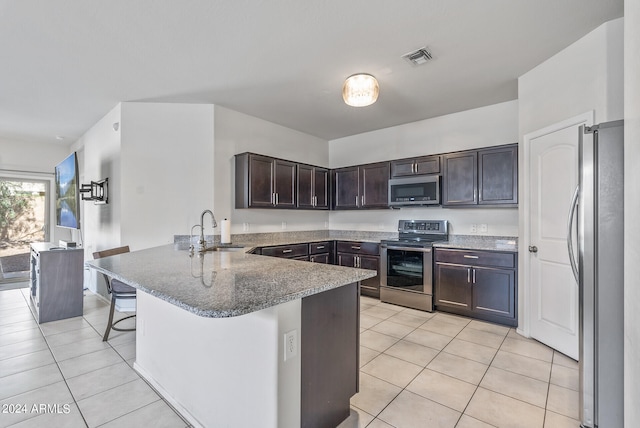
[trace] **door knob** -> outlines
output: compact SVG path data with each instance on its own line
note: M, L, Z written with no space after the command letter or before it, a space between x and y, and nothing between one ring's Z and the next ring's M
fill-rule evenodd
M528 247L529 251L529 252L533 253L537 253L538 251L538 250L537 246L530 246Z

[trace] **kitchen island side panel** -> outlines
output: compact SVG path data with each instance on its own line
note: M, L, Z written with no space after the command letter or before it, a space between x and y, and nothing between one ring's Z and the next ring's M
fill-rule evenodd
M301 300L296 300L245 315L227 318L210 318L198 316L144 292L138 292L136 360L134 366L193 426L212 427L256 427L275 428L298 427L300 422L300 356L284 361L284 334L292 330L300 330Z

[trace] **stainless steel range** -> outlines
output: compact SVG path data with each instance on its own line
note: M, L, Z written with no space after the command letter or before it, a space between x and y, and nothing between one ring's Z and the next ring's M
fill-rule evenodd
M381 273L380 301L387 302L421 310L433 311L433 285L432 243L448 240L448 222L444 220L399 220L398 228L399 236L398 240L383 240L380 247Z

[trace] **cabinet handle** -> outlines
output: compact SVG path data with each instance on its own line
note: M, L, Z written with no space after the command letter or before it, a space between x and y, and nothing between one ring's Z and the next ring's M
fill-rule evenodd
M478 256L466 255L462 256L465 258L473 259L477 259L480 257Z
M413 165L415 165L415 172L417 175L419 167L419 166L417 162Z
M474 285L476 282L476 271L477 270L473 269L472 282Z
M356 194L355 199L355 204L357 208L358 206L358 197Z
M318 250L323 249L326 247L322 245L323 246L318 246L316 247Z
M353 265L355 267L357 267L357 256L354 256Z
M471 268L468 268L468 283L471 283Z
M362 248L359 246L352 246L351 249L355 250L359 250Z
M412 163L411 168L411 172L412 174L415 173L415 165L416 164Z
M279 203L279 194L277 193L275 193L275 205L278 205Z
M291 249L286 249L282 251L283 254L290 253L294 250Z
M275 193L272 193L271 196L271 201L270 201L272 205L275 205Z
M361 197L361 207L365 205L365 197L363 194Z
M357 267L360 268L361 266L361 259L358 255L357 260Z

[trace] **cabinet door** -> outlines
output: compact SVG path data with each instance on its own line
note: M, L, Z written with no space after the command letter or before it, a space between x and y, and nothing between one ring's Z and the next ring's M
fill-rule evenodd
M298 165L297 174L297 204L298 208L311 209L314 205L313 195L314 185L313 181L314 177L314 167L307 165Z
M360 166L361 187L360 198L360 207L365 208L384 208L388 207L388 184L390 176L390 165L388 161L380 163Z
M359 207L359 170L357 166L355 167L342 168L334 171L335 192L334 205L334 209L354 209Z
M336 264L340 266L355 267L355 257L357 257L353 254L343 253L337 253L337 259Z
M380 267L379 269L380 261L379 256L358 256L360 263L360 268L365 269L375 270L379 273L375 277L369 278L361 281L361 289L367 289L369 295L370 294L379 295L380 279L379 272L380 274Z
M314 207L317 209L329 209L329 170L324 168L319 168L315 167L313 173L313 186L315 199L315 203Z
M309 256L309 260L312 262L318 263L329 264L330 262L330 258L328 253L323 253L325 254L316 254Z
M478 176L479 204L518 204L518 185L517 181L518 171L518 158L517 145L478 151Z
M276 206L280 208L295 208L296 176L296 163L277 159L274 162L274 186L276 197Z
M399 177L410 176L414 175L415 167L415 159L403 159L399 160L391 161L390 165L391 169L391 178Z
M436 174L440 172L440 156L428 156L426 157L422 157L415 159L415 166L414 168L415 174L421 175L424 174Z
M442 205L448 206L463 205L476 205L478 201L477 190L477 152L473 151L443 155L444 168L443 169L443 190Z
M456 265L452 265L436 263L436 284L435 291L436 305L454 308L458 310L470 311L472 307L471 273L472 267Z
M472 308L474 312L483 314L495 317L495 316L509 318L515 320L515 306L516 302L515 291L515 270L484 268L477 267L473 269L472 277L473 287L473 304Z
M274 190L273 186L274 166L273 159L268 157L256 155L249 155L249 207L273 207L273 196Z

